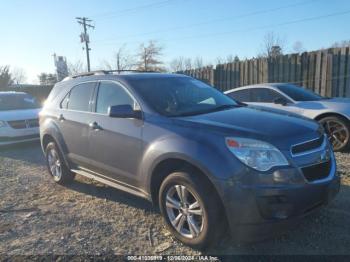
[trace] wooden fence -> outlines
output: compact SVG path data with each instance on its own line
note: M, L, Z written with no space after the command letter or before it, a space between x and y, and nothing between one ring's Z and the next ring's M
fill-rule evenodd
M350 97L350 47L345 47L341 48L333 48L299 54L290 54L268 59L269 58L259 58L225 64L216 65L216 68L209 67L198 69L179 72L188 75L192 76L208 83L223 91L242 86L262 83L283 82L294 83L302 86L324 96L346 97Z

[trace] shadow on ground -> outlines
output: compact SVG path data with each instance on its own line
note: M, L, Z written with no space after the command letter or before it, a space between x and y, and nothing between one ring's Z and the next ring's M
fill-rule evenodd
M11 159L23 161L34 164L44 164L45 161L44 156L41 150L40 142L38 141L34 141L36 142L30 142L11 145L1 146L0 149L0 157L9 158Z
M85 194L87 194L96 198L103 199L116 202L135 207L135 208L144 209L145 211L149 211L158 212L158 210L147 200L133 195L111 187L100 184L95 182L89 184L86 179L81 177L77 176L73 183L66 186L68 189L76 191Z

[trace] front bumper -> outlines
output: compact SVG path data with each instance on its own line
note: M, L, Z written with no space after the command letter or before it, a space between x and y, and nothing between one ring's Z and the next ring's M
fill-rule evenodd
M0 146L4 145L8 145L17 143L34 141L39 140L40 136L39 135L39 128L32 128L18 129L14 129L7 127L3 127L0 131Z
M231 230L231 234L234 239L241 241L254 241L266 238L277 234L291 226L300 219L321 207L329 203L339 191L340 187L340 179L336 174L336 164L334 158L332 158L332 167L329 176L325 179L317 181L282 185L268 185L254 184L250 185L244 184L238 181L220 181L219 188L225 209L228 222ZM297 173L301 171L291 169L290 171Z

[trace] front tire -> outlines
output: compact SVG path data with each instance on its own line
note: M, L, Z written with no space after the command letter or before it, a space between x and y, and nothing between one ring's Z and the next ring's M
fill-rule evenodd
M333 146L334 151L344 151L348 149L350 145L350 124L341 118L336 116L331 116L320 119L319 121L323 126L328 136L330 141Z
M61 153L58 148L56 144L54 142L50 142L47 146L45 152L48 171L56 183L61 184L67 184L71 182L74 178L74 174L72 173L66 165Z
M166 177L161 186L159 196L160 210L169 229L176 238L183 243L195 249L204 249L215 243L221 235L222 231L222 223L220 221L220 214L222 213L220 209L221 205L211 187L196 175L189 174L188 172L175 172Z

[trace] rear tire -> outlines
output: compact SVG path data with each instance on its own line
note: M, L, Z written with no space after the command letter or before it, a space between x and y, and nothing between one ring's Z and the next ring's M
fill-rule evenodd
M74 175L69 169L66 165L62 155L57 146L54 142L50 142L47 146L45 151L46 161L47 166L49 174L51 175L56 183L63 185L63 184L67 184L73 181L75 176Z
M350 123L340 117L336 116L330 116L320 119L319 121L323 126L328 136L330 141L333 146L334 151L344 151L350 148Z
M217 243L222 234L223 225L222 221L224 220L221 208L221 204L210 186L201 179L196 174L192 174L186 172L175 172L166 177L161 186L159 196L160 210L169 229L176 238L183 243L195 249L204 249L212 245Z

